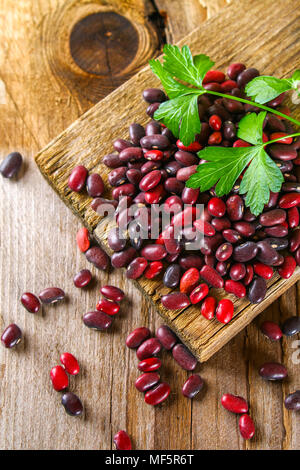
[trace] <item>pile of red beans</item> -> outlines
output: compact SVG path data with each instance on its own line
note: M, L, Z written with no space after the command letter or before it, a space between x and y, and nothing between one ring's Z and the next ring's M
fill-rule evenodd
M197 152L205 147L214 145L239 147L251 145L237 138L239 120L249 112L259 112L258 108L225 98L219 98L204 94L199 99L199 114L202 125L200 133L192 144L186 147L163 125L153 119L144 127L137 123L132 124L129 129L130 140L118 139L112 144L116 152L105 156L103 161L111 171L108 179L112 188L112 201L94 196L102 191L88 191L94 198L92 208L97 211L104 204L110 204L116 209L118 228L112 229L108 236L108 243L113 253L110 261L115 268L125 267L127 278L136 279L144 275L148 280L160 276L165 286L173 290L179 288L180 292L168 294L161 299L166 309L180 309L207 299L201 308L203 315L208 319L217 314L217 318L225 323L231 320L233 304L227 298L224 305L217 306L208 294L210 287L221 288L239 298L247 296L251 303L259 303L265 298L267 287L266 281L272 277L276 268L280 276L287 279L291 276L300 260L300 237L299 220L300 190L300 158L298 154L300 139L285 138L293 129L289 122L268 112L264 124L264 141L280 137L281 141L266 148L282 172L285 180L280 193L271 193L269 201L261 215L256 218L245 205L244 198L238 194L240 180L237 181L231 193L222 198L216 197L214 188L201 194L199 190L186 187L185 183L196 170L199 160ZM208 71L203 83L206 89L230 94L234 96L245 97L244 86L259 73L256 69L248 69L242 64L231 64L228 69L228 80L222 71ZM162 226L158 238L154 240L136 236L140 208L147 208L149 215L149 235L151 226L150 211L154 204L162 204L164 211L171 214L171 222L166 226ZM155 111L167 98L162 90L156 89L146 89L142 95L149 104L147 114L152 118ZM79 166L72 171L70 189L81 190L91 177ZM284 93L267 105L289 115L289 109L282 106ZM190 216L191 226L184 226L179 238L174 238L174 227ZM104 269L109 264L106 256L98 253L98 267ZM199 238L199 246L191 251L188 246ZM137 206L134 215L128 216L128 209L133 205ZM199 214L196 204L203 204L206 208ZM125 237L120 236L119 227L125 232ZM162 222L159 212L156 219Z

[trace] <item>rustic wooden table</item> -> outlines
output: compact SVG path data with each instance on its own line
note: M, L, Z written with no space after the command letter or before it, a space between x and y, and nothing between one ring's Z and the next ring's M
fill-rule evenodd
M109 274L109 282L124 287L129 300L120 317L108 334L98 334L85 328L81 321L81 314L95 307L100 284L108 281L108 275L94 271L96 280L93 287L85 292L78 292L73 286L73 274L88 265L76 247L75 236L80 224L43 179L33 161L34 154L86 110L129 77L157 53L165 40L176 41L229 2L202 0L117 0L108 2L99 0L24 0L16 5L15 0L0 0L0 34L1 38L0 67L1 158L12 150L21 150L27 162L19 182L0 180L0 213L1 221L0 244L0 329L12 322L18 323L25 335L25 339L16 350L8 351L1 348L0 365L0 449L111 449L113 433L125 428L131 436L136 449L298 449L300 442L300 423L296 413L287 412L283 406L283 397L300 386L295 338L272 344L263 338L257 327L263 319L280 320L297 313L298 286L294 286L248 327L218 353L198 368L206 383L206 389L192 402L181 396L180 387L189 374L179 368L167 353L163 354L163 376L172 386L172 396L162 407L154 408L145 405L142 397L133 386L137 373L135 354L124 346L125 335L136 326L147 325L153 330L160 324L160 320L136 289L118 273ZM78 357L82 366L81 375L71 380L71 389L82 398L86 410L84 417L77 419L67 416L60 404L60 395L52 390L49 381L49 369L56 364L62 351L70 351ZM220 395L227 391L248 397L257 428L256 437L250 442L245 442L239 435L236 416L229 414L220 407ZM50 285L62 286L69 295L67 302L45 308L42 314L33 316L24 311L19 302L20 295L27 290L37 292ZM283 383L264 383L256 372L261 360L283 361L289 368L289 379Z

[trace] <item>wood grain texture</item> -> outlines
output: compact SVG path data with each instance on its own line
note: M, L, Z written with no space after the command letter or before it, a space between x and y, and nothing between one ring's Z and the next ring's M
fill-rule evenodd
M112 151L112 141L119 137L128 139L128 128L132 120L145 124L149 119L145 114L145 105L141 99L142 90L150 86L156 86L158 81L147 67L125 84L89 111L38 154L36 160L43 174L62 198L90 229L94 229L95 238L107 249L107 231L101 223L95 228L100 218L90 207L91 199L85 195L72 192L68 189L67 182L72 168L77 164L83 164L90 170L99 172L106 183L109 171L101 162L103 156ZM266 74L288 75L300 66L300 59L293 60L293 65L288 64L283 69L283 62L287 60L287 52L292 61L297 51L298 23L294 17L287 15L294 10L294 2L285 2L279 5L268 18L268 28L263 28L263 11L266 6L259 2L251 2L252 10L248 9L249 4L241 1L237 6L233 5L182 40L179 44L188 44L195 53L207 53L216 60L216 65L222 67L232 58L254 66ZM286 289L300 277L299 268L291 280L280 280L275 277L271 280L267 298L258 306L251 306L247 300L238 300L232 296L235 306L235 315L229 325L222 325L216 320L208 323L201 315L198 307L189 307L183 312L170 312L163 308L160 301L162 295L171 292L164 287L160 278L150 281L143 278L136 283L153 303L162 317L166 321L201 362L208 359L242 329L251 322L256 315L262 311ZM235 20L235 38L241 42L239 57L232 57L234 41L225 42L223 37L229 37ZM274 46L273 42L281 31L282 45L274 62L272 54ZM203 47L205 39L211 34L216 40ZM247 31L248 39L242 36L247 21L249 25ZM262 20L250 24L253 14ZM228 294L216 292L219 298ZM256 37L255 45L249 38ZM286 14L279 13L280 7ZM108 189L106 196L111 196ZM243 13L238 16L238 11ZM222 50L220 46L222 40Z
M101 90L100 80L90 77L98 86L78 86L80 71L69 57L63 59L58 45L57 26L68 5L77 3L78 11L90 4L90 13L99 6L99 1L23 0L16 5L15 0L0 0L1 21L0 78L1 91L5 87L5 100L0 103L1 158L13 149L21 151L26 160L25 170L17 183L0 179L0 290L0 329L15 320L24 330L25 340L15 351L0 350L0 449L111 449L113 434L120 429L127 429L133 440L134 447L140 449L299 449L300 430L299 417L283 409L282 397L299 387L299 365L292 364L293 338L284 340L281 345L270 345L258 331L258 325L265 319L281 320L290 314L297 314L297 294L299 287L293 287L212 358L197 368L207 383L204 392L192 402L181 397L180 388L188 374L176 365L169 353L163 353L162 378L168 380L172 387L172 396L164 406L154 409L144 404L142 395L135 390L133 383L138 374L135 354L124 347L124 338L133 328L145 324L153 331L162 322L156 312L135 287L118 272L107 275L92 269L96 279L93 288L85 292L76 290L72 283L73 273L89 266L75 248L75 234L81 224L57 197L39 173L32 156L94 103L96 88ZM64 350L73 352L80 361L83 372L71 382L71 389L81 397L86 409L85 418L75 419L66 415L59 404L60 395L52 390L49 381L49 371ZM125 289L129 300L123 307L123 313L111 332L100 335L81 326L81 314L95 307L100 285L108 281ZM259 432L253 443L244 443L237 430L237 417L222 409L218 400L223 392L231 392L248 397ZM45 309L43 316L31 316L19 304L20 293L28 289L38 293L42 288L54 284L64 287L69 297L68 302ZM290 379L280 386L263 382L257 374L256 363L268 356L270 348L274 359L288 363ZM173 6L174 0L164 4L170 22L176 24L178 12ZM199 1L182 0L180 9L196 8ZM194 19L187 14L185 35L192 30ZM74 22L71 16L66 20L71 32Z

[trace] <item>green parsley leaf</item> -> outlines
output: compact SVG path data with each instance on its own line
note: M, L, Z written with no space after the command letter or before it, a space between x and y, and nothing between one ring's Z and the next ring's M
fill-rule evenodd
M300 81L300 70L296 70L293 74L291 78L293 81Z
M240 187L240 194L247 194L245 201L246 204L254 215L258 215L263 211L264 205L268 203L270 196L270 191L278 193L284 180L282 173L275 163L268 155L262 146L259 147L253 147L255 154L250 164L243 177Z
M239 123L238 133L237 134L239 138L254 145L258 145L263 143L262 137L263 133L263 125L267 112L260 112L259 114L253 113L250 114L241 119Z
M208 56L204 54L201 54L194 56L194 64L197 70L198 70L199 78L201 82L201 86L204 77L208 71L212 68L215 63Z
M263 104L275 98L284 92L290 90L292 87L290 79L280 79L275 77L267 76L260 76L255 78L248 83L245 88L246 94L254 99L258 103Z
M161 62L157 59L153 59L149 61L149 63L151 68L154 73L160 80L164 88L166 93L170 99L175 98L182 95L191 93L192 89L175 80L172 76L163 66Z
M195 92L188 95L183 95L168 101L162 103L154 115L155 119L162 122L171 130L175 137L178 137L184 145L188 145L193 142L196 134L200 132L201 126L198 109L198 101L199 91L195 90Z

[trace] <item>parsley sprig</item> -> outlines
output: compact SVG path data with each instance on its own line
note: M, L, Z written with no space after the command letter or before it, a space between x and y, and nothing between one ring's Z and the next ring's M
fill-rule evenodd
M265 151L266 146L281 139L277 139L263 143L263 124L267 111L290 121L299 126L300 122L276 110L264 105L284 92L292 90L300 96L300 70L296 71L291 77L286 79L264 76L257 77L247 84L245 91L254 101L204 89L202 84L204 76L214 63L208 56L201 54L193 57L187 45L180 50L177 46L165 45L164 50L163 63L158 60L150 60L151 69L161 81L169 100L161 104L158 110L154 113L154 118L167 126L175 136L179 138L184 145L188 145L195 140L195 135L201 131L201 124L198 111L198 97L205 93L215 95L249 104L262 109L259 114L253 113L247 115L239 122L238 137L251 144L250 147L235 148L217 147L207 147L197 154L206 162L198 166L197 171L187 182L187 186L205 191L215 186L217 196L228 194L239 178L239 194L246 194L245 202L253 214L257 215L261 213L270 196L270 191L275 192L279 191L284 180L283 175L275 163ZM293 137L300 134L296 132Z

